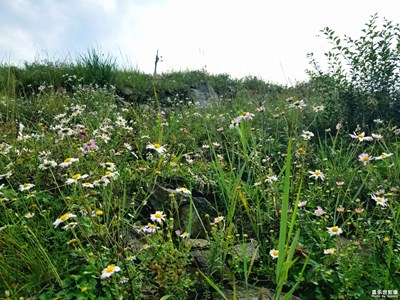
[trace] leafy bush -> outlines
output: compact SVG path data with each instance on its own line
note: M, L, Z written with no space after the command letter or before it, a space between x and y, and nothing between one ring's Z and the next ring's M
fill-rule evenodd
M391 121L398 121L398 116L400 109L400 26L385 19L383 21L382 28L378 28L377 21L379 17L375 13L362 30L363 34L358 40L345 35L342 40L332 29L326 27L321 31L332 46L331 50L325 53L328 61L328 71L324 73L312 53L308 54L313 70L308 70L309 75L316 88L321 94L331 116L341 115L351 128L357 124L371 125L373 120L382 117Z

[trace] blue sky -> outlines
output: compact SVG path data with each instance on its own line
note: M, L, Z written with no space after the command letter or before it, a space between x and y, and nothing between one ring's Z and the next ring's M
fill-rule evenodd
M135 68L150 74L154 67L154 59L157 49L163 58L158 68L161 73L172 70L205 69L211 73L227 73L233 77L256 76L275 83L289 84L308 79L304 71L308 66L306 55L309 51L316 53L317 58L323 61L322 53L330 48L321 35L318 39L319 30L327 26L333 29L340 35L346 34L355 37L359 36L361 30L372 14L377 13L381 16L400 24L400 3L396 0L338 0L334 1L312 0L283 0L279 1L257 0L54 0L0 0L0 63L17 64L43 59L56 60L74 60L78 55L83 54L90 48L100 49L103 53L116 57L119 65L128 68Z

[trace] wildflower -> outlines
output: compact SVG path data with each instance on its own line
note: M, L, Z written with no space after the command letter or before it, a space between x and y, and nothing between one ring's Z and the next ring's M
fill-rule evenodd
M373 158L376 160L382 160L388 157L393 156L393 153L387 153L383 152L380 156Z
M289 104L289 108L293 108L302 109L306 107L307 107L307 106L304 101L305 100L300 100L293 102L290 106Z
M79 182L77 181L79 180L87 178L90 175L84 174L85 175L76 174L74 175L70 178L67 179L66 184L69 185L75 183Z
M386 198L374 195L371 195L371 198L376 201L376 204L379 205L383 206L383 207L387 206L387 200Z
M263 112L267 109L263 106L259 106L261 107L257 108L257 111L259 112Z
M365 132L360 133L358 134L355 132L352 133L354 134L350 134L350 138L351 137L355 139L358 139L360 142L365 141L372 141L373 139L372 137L366 136L365 137Z
M67 220L70 218L77 217L75 214L69 213L67 213L63 215L60 218L56 219L56 220L53 224L54 228L58 227L58 225Z
M108 266L102 271L101 279L102 277L102 279L110 277L111 275L115 273L120 271L121 270L120 267L116 266L113 264L112 264Z
M300 201L298 204L298 208L300 208L305 207L308 202L306 201Z
M83 187L88 188L94 188L94 185L90 182L83 182L82 185Z
M56 161L45 159L44 158L42 164L41 164L37 167L42 170L45 170L51 167L56 167L57 165Z
M272 183L273 181L277 181L278 179L279 178L275 175L271 175L267 176L267 177L264 182L267 183Z
M224 216L221 216L214 218L214 224L217 224L224 220Z
M108 141L112 140L111 139L110 136L105 133L103 133L98 137L101 138L107 145Z
M63 163L60 163L59 166L63 168L64 167L66 167L70 165L74 162L76 162L80 159L76 158L72 158L68 157L70 158L66 158Z
M108 170L112 172L116 170L116 165L114 163L107 161L109 162L103 163L101 165L102 167L107 169Z
M271 249L273 250L269 250L271 251L269 252L272 258L274 259L278 258L279 254L279 250Z
M367 153L363 153L359 155L359 161L363 163L364 166L368 164L368 163L374 159L375 158L370 157Z
M166 215L162 212L164 211L156 211L153 215L152 213L150 217L153 222L156 221L160 224L162 224L163 220L164 222L165 220Z
M127 261L132 261L136 260L136 257L133 255L128 255L126 258Z
M21 185L20 184L19 189L20 191L24 191L29 190L35 186L34 184L25 183Z
M92 139L87 142L83 144L84 149L87 151L92 151L97 149L98 148L96 144L96 141Z
M159 154L163 154L166 150L166 148L157 143L153 144L150 144L146 146L146 149L152 149L158 152Z
M336 212L343 213L345 211L344 207L341 206L336 209L338 211Z
M316 112L319 112L324 110L325 108L325 106L323 105L315 105L317 106L313 106L313 110Z
M324 215L326 212L319 206L317 206L317 208L314 212L315 215L319 217L320 216Z
M88 288L86 286L81 288L81 292L83 293L87 292Z
M102 176L101 179L97 180L96 179L93 183L94 186L107 186L110 182L110 181L106 176Z
M310 131L303 131L303 134L301 136L306 140L310 140L313 136L314 138L314 134Z
M188 238L190 235L190 233L187 233L186 231L181 234L180 235L181 238Z
M119 284L121 284L121 285L126 283L129 282L129 278L125 277L122 277L120 281L119 280Z
M355 212L356 214L360 214L363 213L364 209L360 208L355 208Z
M324 254L334 254L335 250L334 248L329 248L331 249L324 249Z
M320 178L322 180L324 180L324 174L319 170L315 170L317 171L309 171L310 174L312 174L308 177L311 178L317 179Z
M345 182L343 181L337 181L336 184L338 186L343 186Z
M24 217L29 219L34 217L35 213L30 212L26 214L25 213Z
M78 223L79 222L71 222L67 223L64 227L63 225L62 229L67 230L74 228Z
M330 235L332 236L336 235L339 236L343 231L340 227L336 226L332 226L334 227L329 227L327 228Z
M143 244L142 246L142 250L143 250L147 249L151 247L150 245L146 243L147 244Z
M241 115L237 117L233 120L232 120L230 125L229 128L231 128L231 129L239 125L239 123L243 120L252 120L255 115L251 113L247 112L243 112L242 115Z
M127 122L123 117L119 116L118 115L116 122L116 124L120 127L125 128L127 124Z
M156 231L158 229L160 229L160 227L158 227L154 224L148 223L147 225L142 228L144 229L142 229L144 233L152 233Z
M301 155L305 154L305 150L302 148L298 148L295 153L295 154L297 157Z
M114 179L114 180L118 178L119 174L117 171L113 172L109 171L106 171L104 176L101 177L104 178L110 178Z
M383 240L386 244L387 243L390 241L390 237L386 236L383 238Z
M104 215L104 211L103 211L99 209L95 210L95 215L98 216Z
M191 191L184 187L180 187L182 188L177 188L176 191L178 192L182 192L180 193L191 195Z
M379 134L376 134L372 133L371 135L374 140L379 140L383 138L383 136Z
M335 127L338 132L342 127L342 125L339 121L339 123L337 123L336 127Z

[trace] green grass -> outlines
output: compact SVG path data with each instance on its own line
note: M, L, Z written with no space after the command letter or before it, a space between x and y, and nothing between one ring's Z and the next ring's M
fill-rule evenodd
M336 126L343 119L327 119L327 110L315 111L321 97L313 92L311 84L305 83L289 88L265 83L256 78L232 79L227 75L212 75L199 71L175 72L153 77L135 70L119 70L112 59L90 51L75 64L56 62L34 63L21 68L1 65L0 72L0 193L0 298L79 299L225 299L228 288L237 296L242 288L247 296L253 288L273 290L276 300L281 295L296 295L303 299L369 299L373 290L399 290L400 274L399 207L400 169L398 128L384 120L373 127L355 129ZM180 237L184 231L191 233L193 220L200 211L192 197L204 197L213 205L216 214L202 219L210 249L206 266L197 267L190 254L195 236ZM206 108L185 100L188 88L200 81L207 81L224 98ZM179 228L180 207L184 202L180 194L160 194L159 186L171 189L186 188L192 193L188 197L190 205L187 228ZM353 132L382 135L372 141L363 141L350 137ZM260 256L238 256L235 252L238 246L243 252L253 243ZM135 90L126 103L121 101L119 91L123 86ZM363 163L358 157L364 153L378 158L384 152L393 155ZM331 236L327 230L335 225L344 231L338 236ZM387 203L380 207L372 196L377 193ZM101 278L106 269L113 271L111 264L119 268L107 278ZM321 171L324 178L312 178L310 172ZM150 220L155 211L161 211L162 219ZM62 168L67 158L79 159ZM52 225L59 218L63 219L58 227ZM325 212L321 215L315 214L318 207ZM301 99L307 107L298 107ZM277 259L270 250L278 250ZM309 139L305 131L315 134ZM228 94L234 86L237 93ZM329 248L334 254L324 254ZM66 220L67 213L75 215Z

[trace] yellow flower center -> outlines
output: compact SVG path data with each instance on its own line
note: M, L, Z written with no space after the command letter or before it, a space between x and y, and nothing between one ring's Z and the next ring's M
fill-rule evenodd
M274 256L278 256L279 255L279 251L277 250L276 249L273 253Z
M88 289L87 287L82 287L81 290L81 292L85 293Z
M72 176L72 179L75 180L79 179L81 176L80 174L76 174Z
M96 210L95 213L97 216L103 215L105 213L101 210Z
M112 264L110 265L106 268L106 272L109 273L113 272L115 268L115 266L116 265Z
M369 161L369 157L367 156L365 156L361 159L363 159L363 161Z
M105 174L107 176L113 173L110 171L106 171Z
M296 151L300 154L302 154L306 151L302 148L300 148Z
M155 145L154 143L154 148L158 149L159 147L160 149L161 145L157 143Z
M319 175L322 173L319 171L315 171L314 174L318 176Z
M28 183L24 183L23 186L25 188L26 188L30 185Z
M86 143L88 146L92 145L92 143L93 142L89 141Z
M249 112L244 112L243 111L242 116L246 116L248 113Z
M67 158L63 161L67 163L70 162L71 162L72 159L71 158Z
M158 218L162 218L162 213L161 212L157 212L156 214L155 212L155 218L160 219Z
M360 138L364 138L364 134L362 132L361 134L357 134L357 137Z
M68 219L69 214L67 213L63 215L60 217L61 222L62 221L66 221L64 220Z
M386 158L387 157L387 153L383 152L381 155L382 158Z
M337 226L333 226L335 227L332 227L331 231L332 229L332 232L336 232L335 233L339 231L339 228Z
M381 197L377 197L376 200L378 202L383 202L383 199Z

